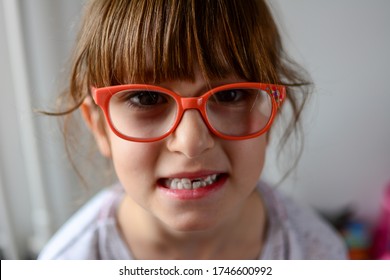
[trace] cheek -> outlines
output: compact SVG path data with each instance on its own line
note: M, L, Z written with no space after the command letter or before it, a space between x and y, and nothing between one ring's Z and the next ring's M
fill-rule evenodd
M265 160L266 149L267 143L266 138L267 137L264 136L257 138L243 141L231 142L232 147L230 147L230 160L232 164L233 176L236 181L242 186L247 186L252 189L256 184L259 179L263 169Z
M111 145L112 159L118 178L126 189L130 189L134 188L146 190L148 186L154 183L156 166L158 159L160 146L158 144L142 143L137 143L123 140L117 137L111 137Z

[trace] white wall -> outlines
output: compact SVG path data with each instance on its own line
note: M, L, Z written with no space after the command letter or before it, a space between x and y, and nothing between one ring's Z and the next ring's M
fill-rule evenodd
M388 53L390 48L390 0L330 0L326 1L300 0L270 0L276 14L282 18L280 25L290 53L309 70L317 87L305 114L305 151L296 172L281 186L300 200L326 212L336 211L350 204L356 207L358 216L368 220L374 220L377 214L381 190L390 178L390 124L390 97L388 88L390 57ZM63 67L74 39L74 28L77 24L83 1L43 0L0 0L0 82L2 89L0 107L0 212L0 246L4 248L7 258L26 258L35 253L47 238L46 233L53 233L78 206L83 197L79 183L67 162L60 133L55 120L34 114L27 108L50 108L45 104L52 104L59 89ZM265 176L271 181L277 181L280 177L273 160L274 154L271 148ZM11 21L18 22L20 26L6 24ZM10 7L17 8L10 18Z
M367 1L363 0L318 1L308 0L276 0L270 2L282 19L280 25L291 54L306 67L312 76L316 87L305 117L305 151L300 164L295 174L283 183L283 187L302 200L326 212L334 212L346 206L356 208L357 216L369 221L373 221L378 213L381 191L390 180L390 91L388 83L390 76L390 1L384 0ZM276 178L276 172L270 172L270 178Z
M81 5L81 1L39 0L1 0L0 5L0 35L2 39L0 49L0 76L2 88L0 107L0 151L1 155L0 166L2 198L8 211L0 221L0 246L6 248L6 258L25 258L34 257L56 228L58 228L78 206L76 199L80 194L80 187L66 159L61 134L58 128L57 120L33 113L33 109L49 109L59 91L59 78L64 62L74 38L72 25L77 24Z

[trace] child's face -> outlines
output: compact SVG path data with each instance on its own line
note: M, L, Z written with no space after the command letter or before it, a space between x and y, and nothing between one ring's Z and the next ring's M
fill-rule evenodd
M98 125L93 123L98 118L86 117L93 131L102 153L112 159L117 175L127 194L127 202L130 209L135 209L127 215L131 217L133 212L142 213L144 219L151 219L168 228L181 231L190 231L211 229L228 221L229 217L237 216L253 192L262 170L265 158L266 142L265 134L259 137L248 140L238 141L223 140L210 133L199 112L195 110L188 110L184 114L179 126L171 135L161 141L149 143L140 143L128 141L118 137L106 126L106 134L99 130ZM197 96L207 91L209 87L199 74L194 82L184 81L175 81L165 82L159 85L187 97ZM229 78L224 80L213 81L211 87L242 81L236 78ZM190 185L190 179L193 186L200 187L195 190L176 189ZM87 109L83 111L87 115L93 111Z

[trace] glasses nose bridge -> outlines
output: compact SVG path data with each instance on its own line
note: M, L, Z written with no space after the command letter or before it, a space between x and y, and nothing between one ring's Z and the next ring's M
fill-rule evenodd
M186 110L189 110L194 109L198 111L203 121L208 125L208 121L205 113L204 104L208 100L202 96L200 97L185 97L180 99L181 106L182 108L181 112L178 117L181 120Z
M183 113L186 110L192 109L196 109L201 112L202 111L201 108L203 107L204 99L201 97L190 97L188 98L182 98L181 100L181 104L183 109Z

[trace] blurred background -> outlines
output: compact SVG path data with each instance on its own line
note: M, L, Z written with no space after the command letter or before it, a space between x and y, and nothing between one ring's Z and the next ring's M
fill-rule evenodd
M300 0L268 0L276 16L284 42L290 55L308 70L315 84L314 93L304 115L305 150L296 170L278 186L302 203L312 207L329 220L343 233L349 245L365 249L373 243L373 239L384 216L383 209L386 185L390 184L390 91L387 83L390 78L390 0L330 0L326 1ZM34 109L53 110L56 97L66 82L67 63L75 37L84 0L0 0L0 82L1 86L0 123L0 259L27 259L34 258L54 232L92 195L107 183L101 179L101 170L91 170L86 176L90 188L83 186L67 159L58 119L35 113ZM284 160L288 161L288 151L279 160L275 151L276 141L270 145L264 179L272 183L278 183L284 173L278 167ZM84 148L79 151L78 158L86 160L89 145L86 136L77 136ZM366 254L355 258L371 257Z

